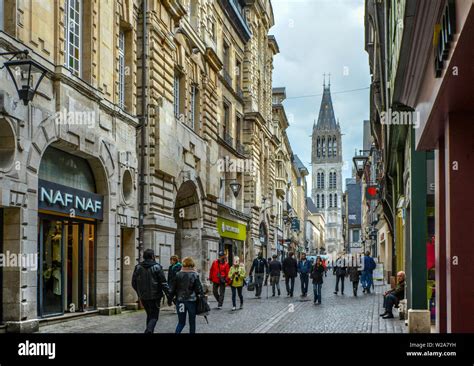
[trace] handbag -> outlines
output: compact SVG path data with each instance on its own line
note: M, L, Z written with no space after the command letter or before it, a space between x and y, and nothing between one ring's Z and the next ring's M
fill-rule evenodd
M249 280L245 281L247 282L247 290L250 291L254 291L255 289L255 282L253 281L253 277L250 277Z
M199 295L197 296L196 305L196 315L203 316L204 316L205 319L207 323L209 323L207 318L207 314L208 316L211 309L207 301L207 296L203 295Z

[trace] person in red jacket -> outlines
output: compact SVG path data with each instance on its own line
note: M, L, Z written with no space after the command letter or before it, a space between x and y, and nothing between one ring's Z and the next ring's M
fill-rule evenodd
M213 284L213 294L217 301L218 305L217 309L222 309L224 298L226 285L228 284L229 280L228 275L230 268L228 263L224 251L218 252L219 258L214 261L211 266L210 271L209 279Z

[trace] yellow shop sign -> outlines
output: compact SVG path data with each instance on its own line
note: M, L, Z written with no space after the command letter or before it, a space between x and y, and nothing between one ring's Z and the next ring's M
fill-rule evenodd
M220 236L241 241L246 241L246 225L242 224L226 219L218 217L217 220L217 226L218 232Z

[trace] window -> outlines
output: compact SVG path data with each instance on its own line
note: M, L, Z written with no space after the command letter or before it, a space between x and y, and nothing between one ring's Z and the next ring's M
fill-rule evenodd
M235 74L236 82L236 88L238 93L241 93L242 89L242 65L240 60L236 60Z
M337 198L337 194L334 194L334 207L337 208L338 206Z
M320 157L321 155L320 137L317 137L317 157Z
M80 76L81 70L80 58L81 52L81 41L82 5L82 1L78 0L66 0L65 5L65 47L66 45L65 54L65 66L71 70L74 75Z
M224 110L223 117L223 137L225 141L229 143L230 137L230 133L229 135L230 129L230 106L226 103L224 101L223 108L223 112Z
M332 195L333 194L329 194L329 205L327 206L332 207L333 206Z
M321 188L324 189L325 187L325 176L323 171L321 174Z
M174 109L175 117L179 119L182 119L183 112L182 97L183 90L182 85L182 78L181 74L177 71L175 72L174 81Z
M223 48L223 52L224 70L227 72L229 72L230 60L230 49L228 44L224 41Z
M191 124L191 128L196 131L199 127L199 90L197 86L198 85L193 84L192 86L191 105L191 121L190 119Z
M337 139L335 136L333 139L333 156L336 157L338 155L337 150Z
M237 147L238 148L241 143L241 139L242 121L242 116L238 115L237 114L236 119L235 135Z
M331 157L332 155L332 140L329 136L328 141L328 157Z
M321 196L321 207L324 208L325 208L325 196L323 193Z
M118 99L118 103L120 108L125 109L125 33L122 31L120 31L119 36L119 48L118 52L119 64L119 74Z
M3 31L4 29L4 19L5 15L4 6L4 0L0 0L0 30Z
M360 240L360 231L358 230L353 230L352 233L352 242L359 242Z
M319 208L320 208L320 196L319 193L316 197L316 202L317 200L316 204L316 207Z

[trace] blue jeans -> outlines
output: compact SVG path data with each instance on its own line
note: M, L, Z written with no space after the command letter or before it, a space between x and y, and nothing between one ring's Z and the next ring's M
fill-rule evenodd
M301 290L303 295L306 295L308 291L309 275L308 273L300 273L301 286Z
M196 312L197 310L196 305L196 301L184 301L182 302L177 302L176 306L177 310L178 318L178 323L176 329L176 334L181 333L186 324L186 319L188 313L189 315L189 325L190 333L195 333L196 321Z
M318 303L321 303L321 296L322 284L313 284L314 300L314 302L318 301Z
M361 280L362 287L365 289L370 289L372 286L373 281L372 277L372 273L368 271L362 271Z
M387 294L389 295L384 296L383 302L383 306L388 313L392 313L392 310L393 306L398 304L399 302L398 298L392 294Z

